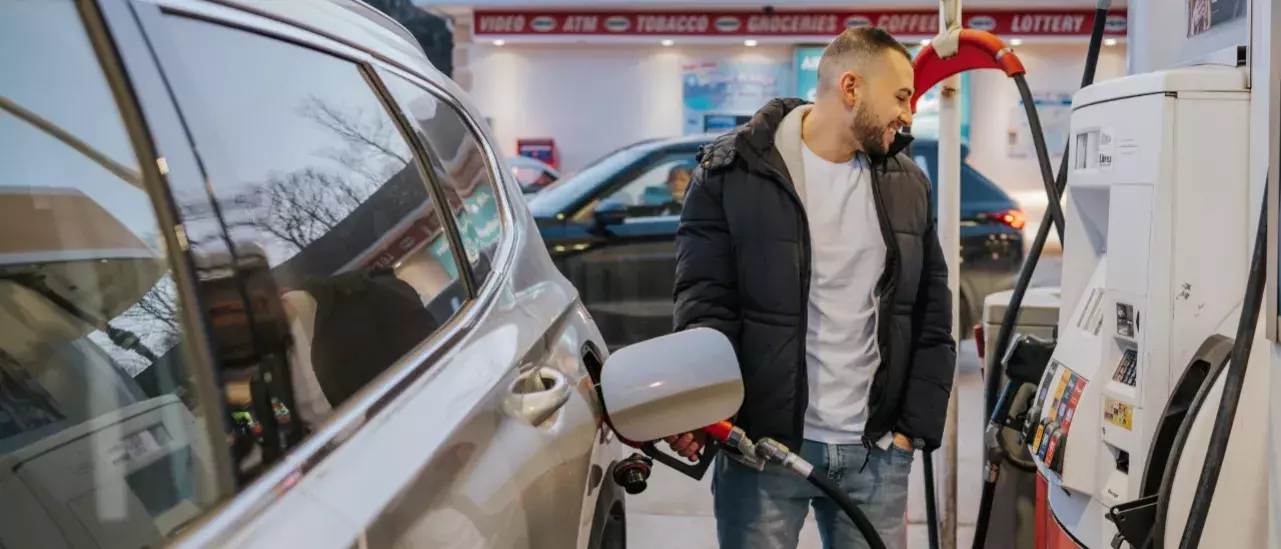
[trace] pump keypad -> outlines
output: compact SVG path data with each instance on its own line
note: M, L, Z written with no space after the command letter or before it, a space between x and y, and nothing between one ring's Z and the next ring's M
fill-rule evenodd
M1114 372L1113 381L1121 382L1132 387L1136 384L1137 349L1126 349Z

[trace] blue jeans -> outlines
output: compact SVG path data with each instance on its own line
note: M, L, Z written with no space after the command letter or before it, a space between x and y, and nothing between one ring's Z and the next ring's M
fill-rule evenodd
M869 547L852 522L839 507L805 479L794 473L772 465L758 471L719 454L715 463L712 485L719 543L721 549L795 549L805 520L812 505L824 549L859 549ZM908 496L908 481L914 454L892 444L886 451L874 446L869 450L860 445L830 445L806 440L799 455L850 495L875 527L889 549L906 548L906 511Z

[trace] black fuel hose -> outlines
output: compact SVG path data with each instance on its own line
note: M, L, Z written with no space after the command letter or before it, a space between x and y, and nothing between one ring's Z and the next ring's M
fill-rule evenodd
M934 467L932 451L922 451L924 462L924 475L926 502L928 536L930 549L940 549L940 533L941 525L938 520L938 512L935 491L935 484Z
M886 549L886 545L877 532L873 524L846 493L841 490L821 472L813 468L806 478L816 487L839 506L854 523L856 527L864 537L870 549Z
M1267 235L1267 191L1265 186L1250 269L1234 344L1225 376L1224 388L1217 414L1215 418L1205 458L1180 543L1180 549L1190 549L1198 547L1213 499L1238 407L1261 306L1266 281Z
M1032 136L1046 194L1048 199L1046 213L1050 218L1062 243L1064 219L1060 202L1061 191L1058 187L1051 165L1043 130L1033 96L1028 85L1024 74L1016 74L1013 79L1021 98L1029 125L1029 132Z
M1021 382L1012 379L1006 383L997 406L992 413L985 433L986 461L978 515L976 519L973 547L984 547L991 516L991 512L994 505L995 491L1000 474L1000 468L1007 455L1002 443L1004 418L1009 412L1012 406L1014 397Z
M1017 319L1023 299L1047 240L1054 210L1061 210L1056 202L1048 206L1027 257L1022 266L1014 290L1003 317L993 351L995 357L1003 357L1013 337L1013 326ZM1082 80L1081 87L1087 87L1093 83L1100 53L1110 0L1099 0L1096 7ZM988 419L996 405L1003 375L1003 366L997 359L986 377L984 420ZM1065 188L1069 161L1069 143L1065 143L1064 149L1052 196L1060 196Z
M1069 162L1070 140L1065 145L1057 177L1048 173L1049 161L1038 116L1025 80L1021 75L1015 78L1027 113L1037 151L1043 179L1054 177L1053 186L1046 186L1049 203L1035 238L1023 265L1002 319L993 351L996 357L1004 357L1012 340L1014 327L1021 309L1023 300L1044 248L1053 223L1063 244L1063 219L1060 198L1065 189ZM1081 88L1093 84L1111 0L1097 0L1082 80ZM996 479L985 483L982 490L976 531L972 545L973 549L984 549L995 497ZM1004 373L1000 360L995 360L985 377L985 419L989 419L996 409ZM989 469L985 473L999 475L999 469L994 473Z

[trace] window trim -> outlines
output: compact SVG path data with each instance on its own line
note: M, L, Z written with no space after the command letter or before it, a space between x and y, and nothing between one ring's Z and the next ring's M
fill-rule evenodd
M365 63L394 72L428 91L455 110L481 145L487 166L495 179L496 197L504 230L487 279L473 299L469 300L429 338L420 343L375 379L334 410L334 415L250 484L243 487L220 505L208 510L172 543L176 547L203 547L231 541L239 530L249 525L327 457L359 433L368 421L419 384L430 381L429 373L440 370L430 367L454 349L479 322L484 312L492 309L516 259L515 236L510 229L515 223L508 181L503 178L499 157L483 129L461 102L432 80L428 71L415 70L367 48L325 36L299 25L257 15L242 9L213 4L202 5L199 10L186 6L159 5L131 0L110 0L132 3L144 33L156 44L165 35L161 15L179 16L260 35L361 64ZM270 27L282 24L289 27L286 33ZM345 52L321 41L326 40L352 52ZM295 31L307 34L303 39L293 35ZM201 326L208 325L201 313ZM212 372L213 363L211 359L207 371Z
M448 203L437 174L429 163L427 150L417 137L414 126L379 75L377 69L367 62L361 62L358 66L362 75L387 112L392 118L401 136L409 146L414 158L413 162L428 190L434 204L434 209L441 220L441 225L450 246L457 272L466 290L469 301L475 299L478 289L456 221L448 207Z
M394 111L398 122L410 130L404 137L411 143L415 153L420 154L423 160L421 168L435 191L439 191L439 204L449 204L432 161L439 162L441 156L431 143L420 138L417 131L419 125L409 117L409 111L399 104L382 78L382 73L402 79L437 101L438 107L446 108L462 122L469 136L479 149L495 195L494 199L499 202L497 209L500 213L501 232L499 240L499 247L507 237L512 225L502 214L506 211L499 196L498 188L502 187L501 170L491 160L484 136L476 131L464 109L459 108L442 93L437 93L414 79L400 74L395 70L371 65L372 78L377 78L379 91L384 94L389 109ZM476 283L474 267L469 260L456 220L451 212L446 211L446 216L458 239L454 256L460 272L468 271L470 295L474 298L491 277L487 276L484 282ZM495 271L491 267L490 276Z
M141 186L151 201L161 237L166 247L166 258L170 267L179 302L188 305L180 308L180 323L194 381L197 401L211 410L221 410L223 395L217 379L212 341L204 305L199 297L196 269L188 247L176 201L171 192L166 173L162 173L159 163L163 158L153 140L143 105L125 65L125 57L138 56L138 62L149 65L161 73L142 28L131 12L130 6L119 0L71 0L75 5L120 113L121 118L138 159ZM217 413L204 418L204 434L214 448L211 467L215 473L215 491L224 502L237 494L233 467L229 454L218 446L231 430L223 414ZM123 50L119 36L139 39L147 49L143 51ZM220 504L204 510L204 514L216 512ZM170 97L169 90L163 90L163 96Z

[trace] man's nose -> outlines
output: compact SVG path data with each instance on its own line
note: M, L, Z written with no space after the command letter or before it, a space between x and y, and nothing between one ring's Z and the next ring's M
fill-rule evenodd
M901 111L899 118L902 124L905 126L911 127L912 123L912 113L909 111Z

